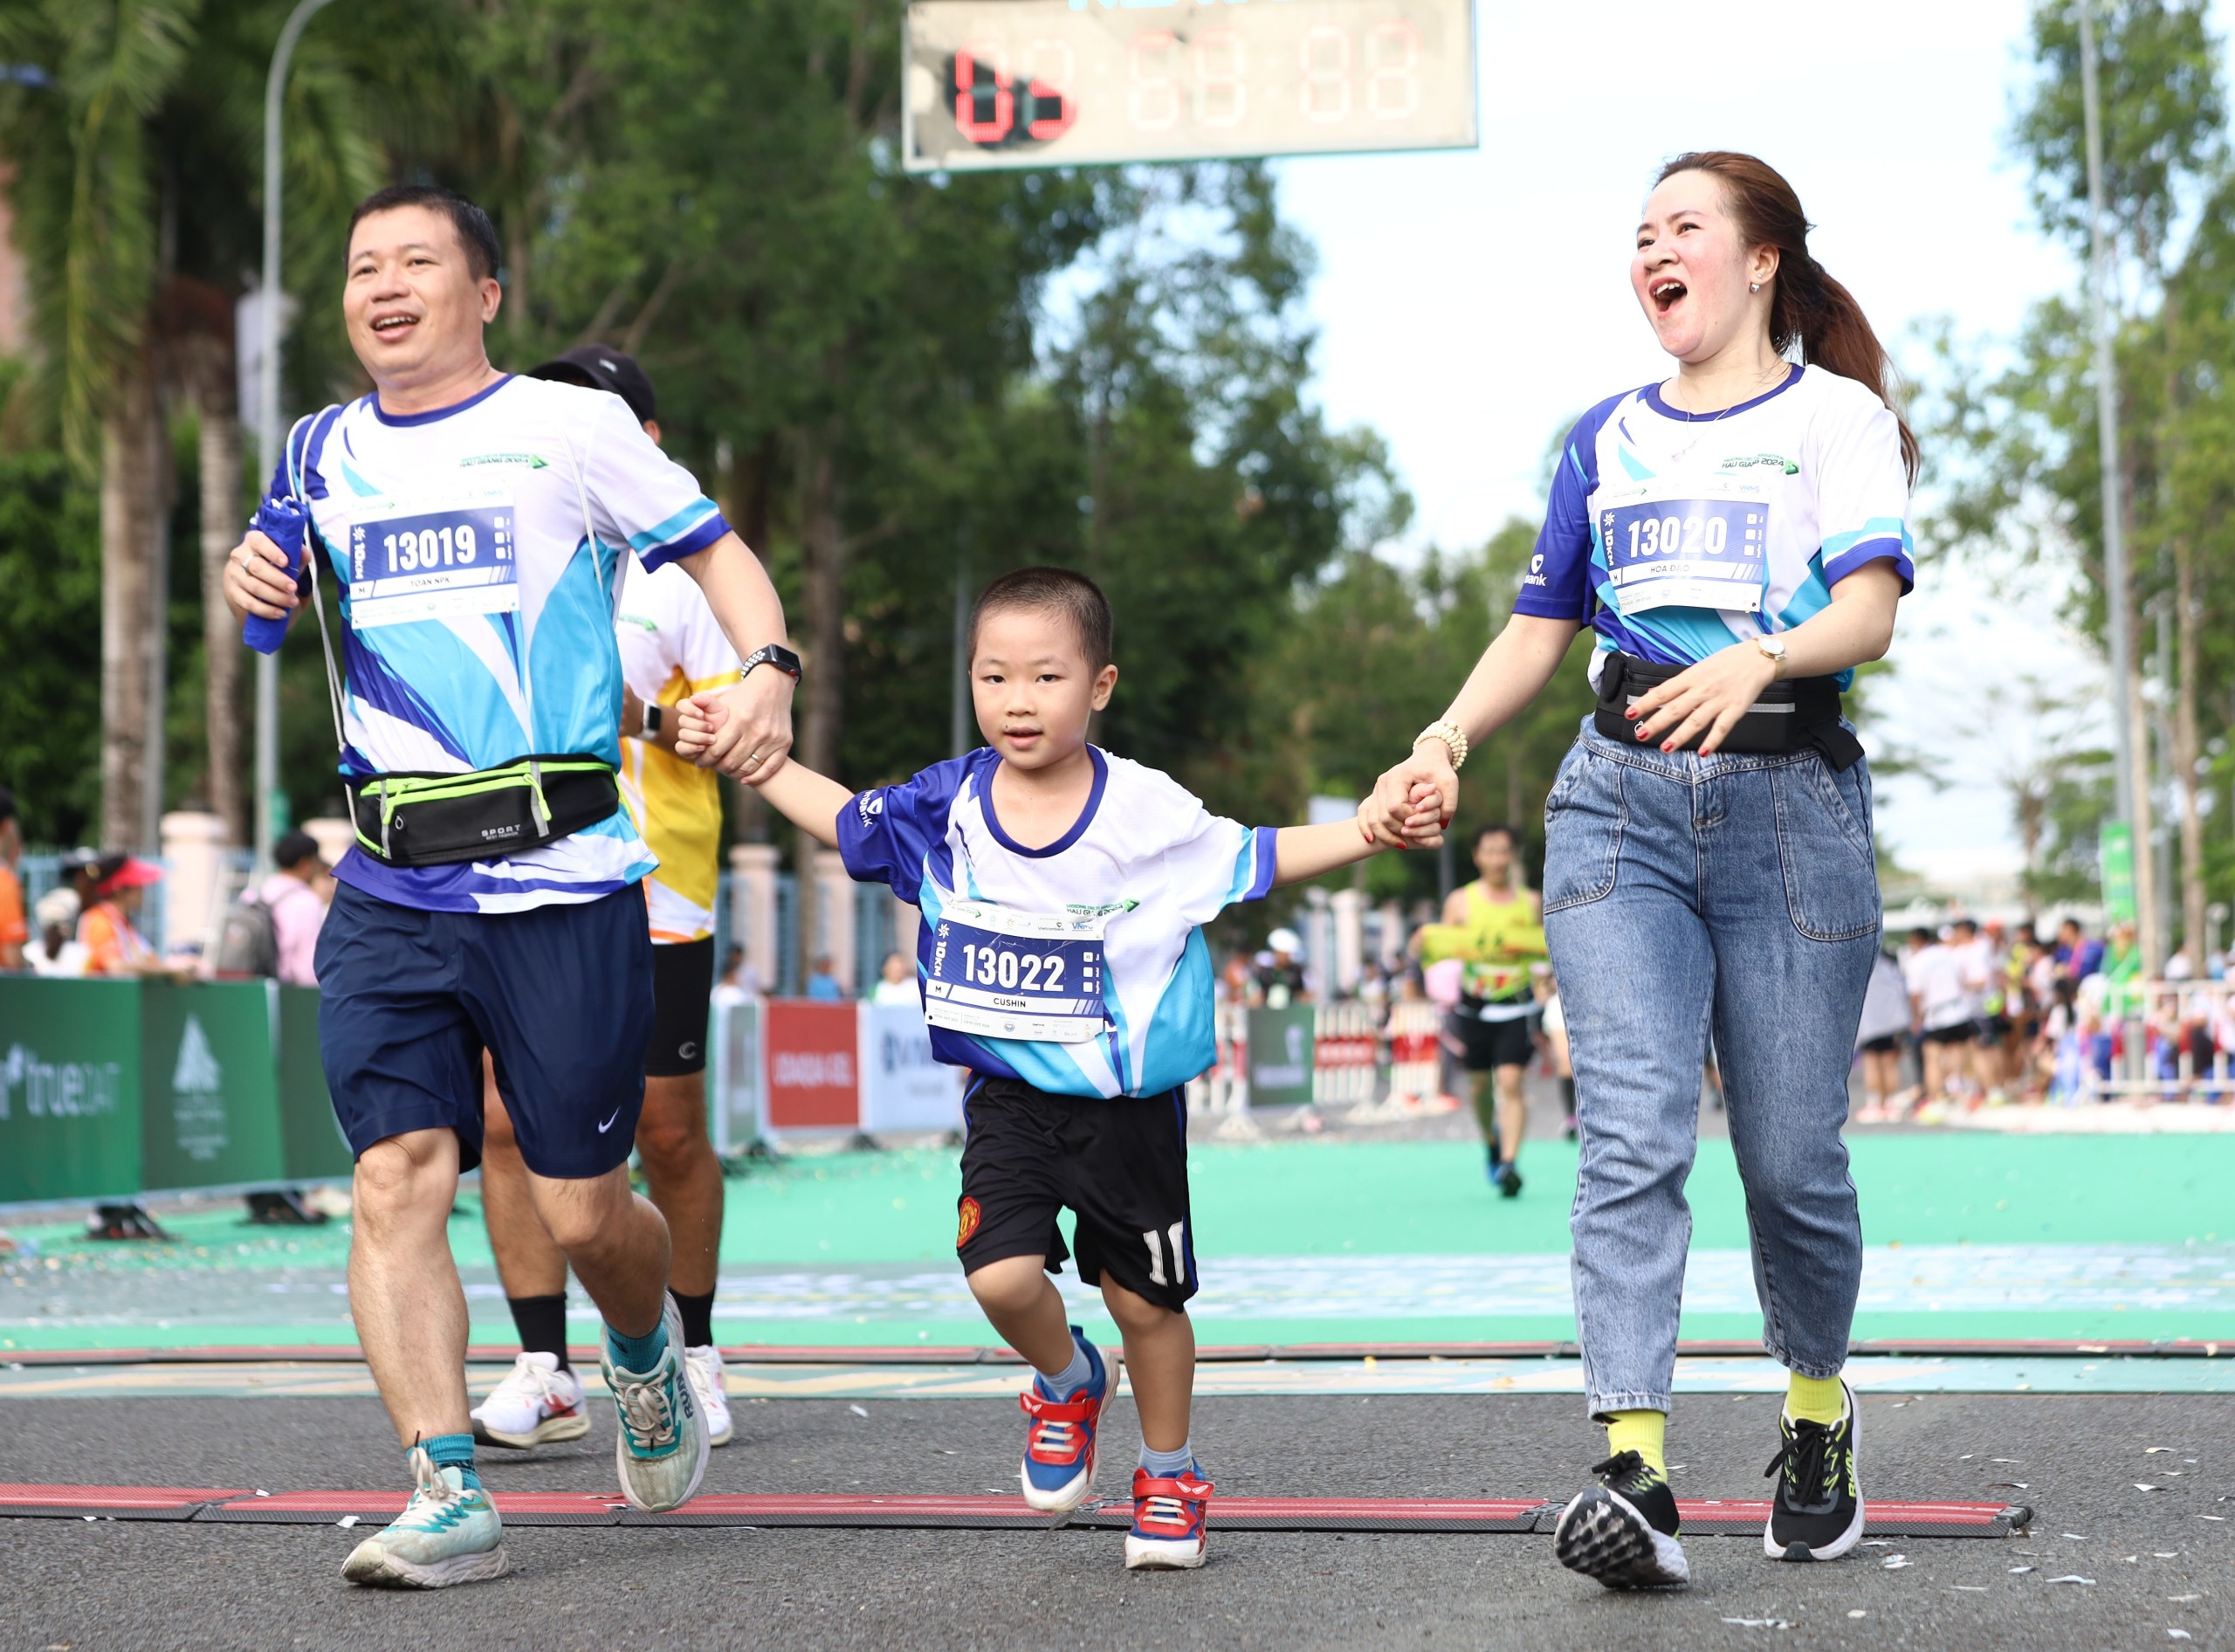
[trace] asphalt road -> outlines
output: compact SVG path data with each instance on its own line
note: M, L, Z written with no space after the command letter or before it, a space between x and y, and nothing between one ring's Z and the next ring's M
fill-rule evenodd
M1537 1537L1219 1533L1197 1573L1127 1575L1117 1533L514 1528L512 1578L429 1596L354 1591L336 1573L359 1532L309 1527L0 1519L0 1649L518 1647L749 1646L754 1648L1175 1647L1599 1649L1695 1647L2085 1649L2187 1645L2235 1648L2235 1397L1932 1396L1863 1401L1865 1490L1888 1497L2025 1501L2039 1511L2030 1537L1905 1541L1819 1567L1770 1563L1754 1537L1691 1539L1694 1587L1664 1597L1615 1596L1558 1568ZM1209 1401L1200 1405L1195 1437L1208 1470L1228 1493L1556 1496L1581 1485L1599 1442L1571 1400L1530 1396L1432 1400L1380 1396ZM0 1404L0 1480L326 1488L402 1484L402 1463L369 1400L20 1400ZM708 1490L978 1492L1012 1490L1021 1420L1000 1401L830 1402L778 1401L741 1405L737 1443L715 1456ZM1757 1497L1774 1445L1773 1396L1702 1396L1681 1402L1672 1434L1681 1493ZM610 1489L610 1419L581 1446L484 1462L499 1490ZM1106 1427L1102 1490L1118 1486L1137 1442L1130 1401L1118 1401Z

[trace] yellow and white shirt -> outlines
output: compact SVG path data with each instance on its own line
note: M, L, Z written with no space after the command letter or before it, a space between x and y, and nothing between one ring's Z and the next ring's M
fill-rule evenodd
M651 940L656 945L696 941L713 934L722 814L717 775L641 740L621 740L620 784L629 809L660 864L644 880ZM684 569L670 562L648 572L633 556L615 627L628 686L645 703L673 707L689 696L739 681L739 660L696 582Z

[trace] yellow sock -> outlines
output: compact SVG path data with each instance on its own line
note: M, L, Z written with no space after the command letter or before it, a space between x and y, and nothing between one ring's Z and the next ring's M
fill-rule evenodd
M1627 1410L1610 1413L1607 1424L1609 1456L1617 1456L1626 1450L1635 1450L1656 1478L1666 1478L1665 1438L1667 1414L1655 1410Z
M1827 1426L1837 1423L1845 1413L1844 1385L1839 1377L1822 1379L1807 1377L1795 1372L1790 1373L1788 1395L1785 1404L1785 1414L1795 1421L1811 1421Z

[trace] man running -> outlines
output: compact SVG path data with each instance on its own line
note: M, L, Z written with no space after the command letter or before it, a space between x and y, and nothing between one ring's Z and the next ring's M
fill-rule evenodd
M1547 957L1541 897L1518 885L1515 830L1504 824L1486 824L1477 830L1472 852L1479 878L1446 897L1439 925L1423 927L1416 940L1424 962L1453 957L1463 960L1461 996L1450 1016L1487 1154L1486 1174L1504 1197L1516 1197L1523 1186L1516 1162L1527 1120L1523 1077L1536 1050L1534 1036L1538 1013L1530 967Z
M615 628L625 679L620 782L636 823L660 864L643 881L651 945L655 1029L644 1054L646 1081L635 1142L651 1198L666 1219L672 1242L669 1289L680 1311L686 1373L716 1448L728 1443L733 1432L712 1321L725 1196L720 1167L707 1131L704 1074L714 961L713 928L722 813L716 774L675 755L675 706L691 695L737 683L738 660L697 584L674 562L647 572L632 554ZM485 1129L481 1186L489 1239L523 1348L512 1369L471 1415L480 1443L520 1449L581 1436L589 1430L582 1384L569 1363L566 1334L566 1257L537 1219L526 1167L494 1077L485 1083ZM661 439L655 389L635 359L604 344L589 344L533 369L531 375L616 394L655 444Z
M481 1051L489 1050L526 1168L533 1209L604 1318L603 1369L621 1419L615 1462L631 1505L671 1509L704 1477L708 1432L683 1371L681 1322L666 1295L670 1237L657 1208L630 1193L625 1168L643 1098L643 1056L653 1028L650 949L639 883L654 862L618 799L622 672L612 624L625 551L650 568L678 561L698 584L744 664L712 761L761 776L780 766L790 745L790 676L756 670L786 638L781 605L762 569L690 476L662 454L616 396L496 371L483 339L501 303L494 229L478 206L437 187L384 189L359 205L349 226L343 315L374 393L299 423L272 486L310 515L309 567L340 582L347 690L331 674L342 779L356 832L317 952L322 1061L340 1122L357 1159L348 1293L361 1345L409 1462L416 1490L401 1518L353 1552L343 1575L355 1583L431 1587L499 1575L508 1568L497 1514L477 1476L463 1371L468 1315L445 1230L458 1175L481 1155ZM252 532L230 558L224 589L236 614L285 621L304 600L280 546Z

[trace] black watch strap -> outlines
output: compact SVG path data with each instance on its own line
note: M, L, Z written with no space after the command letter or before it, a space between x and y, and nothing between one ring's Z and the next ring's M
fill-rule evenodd
M762 646L740 663L740 679L747 676L757 667L764 664L772 665L798 681L802 675L802 664L799 656L785 645L773 644Z
M642 739L653 740L660 734L663 721L664 707L657 703L647 703L643 706L641 729Z

